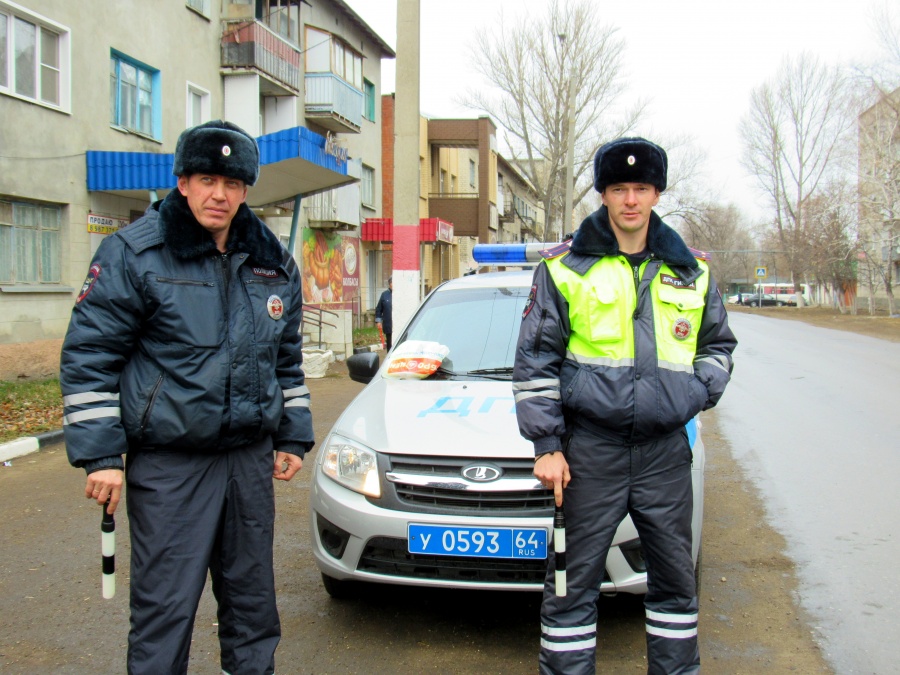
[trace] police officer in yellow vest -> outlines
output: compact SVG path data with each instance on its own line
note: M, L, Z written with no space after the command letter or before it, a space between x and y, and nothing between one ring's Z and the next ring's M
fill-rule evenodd
M642 138L622 138L600 147L594 162L595 185L604 206L583 221L572 241L547 251L536 269L519 336L513 380L519 431L535 445L534 476L553 490L567 517L567 596L555 595L553 558L549 561L541 612L540 672L571 675L595 671L597 600L612 537L626 513L630 513L639 534L647 563L648 589L645 599L649 674L699 673L696 587L691 552L692 520L691 450L684 425L698 413L716 405L730 378L735 338L728 326L726 310L702 254L692 250L653 210L667 182L667 155L662 148Z

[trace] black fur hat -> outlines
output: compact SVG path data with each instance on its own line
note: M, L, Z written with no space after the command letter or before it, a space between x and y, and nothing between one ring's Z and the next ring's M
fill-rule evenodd
M235 124L221 120L214 120L185 130L179 135L174 156L173 174L179 176L199 173L218 175L239 179L249 186L255 185L259 171L259 151L255 139Z
M667 187L667 156L665 151L657 145L640 137L630 137L615 140L604 145L597 151L594 162L594 185L597 192L602 192L608 185L628 182L653 184L661 193Z

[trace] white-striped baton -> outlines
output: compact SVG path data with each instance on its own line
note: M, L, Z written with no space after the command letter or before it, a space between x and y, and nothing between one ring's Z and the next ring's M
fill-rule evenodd
M566 585L566 569L565 514L562 506L558 505L555 507L554 520L554 533L555 571L555 578L556 596L563 597L567 595Z
M104 599L110 599L114 597L115 593L115 524L114 515L107 513L108 502L103 505L103 515L101 523L102 580L102 595Z

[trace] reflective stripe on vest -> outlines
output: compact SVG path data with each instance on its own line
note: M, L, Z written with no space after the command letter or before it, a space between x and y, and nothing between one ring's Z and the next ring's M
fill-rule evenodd
M609 366L632 366L635 355L633 315L636 308L637 298L632 268L625 257L602 257L583 277L563 264L566 255L544 261L559 291L568 302L571 331L567 348L576 361L600 363ZM684 286L669 267L664 263L650 285L657 358L660 366L675 370L690 371L696 351L697 337L702 320L709 279L708 268L704 261L698 261L704 273L689 286ZM647 264L646 260L639 269L642 274Z

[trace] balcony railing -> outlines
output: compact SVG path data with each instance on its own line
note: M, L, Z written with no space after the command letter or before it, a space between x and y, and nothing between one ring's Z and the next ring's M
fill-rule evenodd
M332 73L306 73L305 78L305 111L307 118L314 119L317 124L335 132L359 132L361 128L363 103L364 96L362 92Z
M292 91L299 93L301 86L301 54L297 48L284 40L264 25L256 21L242 21L238 22L225 22L221 43L221 67L236 68L251 68L263 73Z

